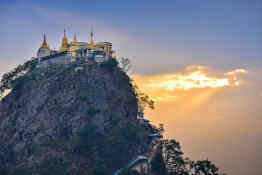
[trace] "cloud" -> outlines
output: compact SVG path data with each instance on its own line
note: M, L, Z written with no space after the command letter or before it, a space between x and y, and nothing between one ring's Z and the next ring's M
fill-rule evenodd
M187 66L185 69L186 71L190 71L201 70L208 70L208 67L207 66L199 65L189 65L191 66Z
M201 71L193 71L195 72L191 72L188 74L183 74L177 73L179 74L167 74L163 75L158 78L154 79L150 79L148 84L146 86L154 88L154 87L159 88L164 88L167 90L172 91L176 89L191 90L189 89L196 88L204 88L208 87L213 88L219 87L230 86L229 81L227 78L219 78L209 77L206 75Z
M225 73L225 75L233 75L242 74L246 74L249 72L247 70L243 69L235 69L235 70Z
M238 76L238 74L246 74L247 70L243 69L239 69L233 70L229 72L223 73L216 73L213 75L212 71L207 67L199 65L192 65L185 68L184 71L175 73L168 73L156 75L131 75L141 89L150 95L154 100L158 102L169 101L174 101L179 99L183 96L190 94L185 92L204 89L214 89L240 86L243 82Z

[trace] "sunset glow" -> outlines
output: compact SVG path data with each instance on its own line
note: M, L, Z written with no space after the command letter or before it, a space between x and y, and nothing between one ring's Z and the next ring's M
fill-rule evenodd
M155 88L153 87L165 88L168 90L172 91L175 89L179 89L188 90L194 88L204 88L209 87L213 88L220 87L229 86L229 80L226 78L217 78L209 77L202 72L201 71L198 71L187 74L183 75L184 74L173 74L160 76L164 79L162 80L155 80L150 79L150 82L146 85L149 87Z
M135 80L140 88L144 91L148 93L155 101L172 101L177 100L186 93L183 92L196 89L201 89L210 88L214 89L216 88L231 87L235 87L241 85L240 77L239 79L238 74L245 74L248 72L244 69L238 69L216 75L209 73L209 69L203 66L196 66L192 66L186 67L184 72L163 74L159 75L146 76L144 75L134 75L132 76Z
M231 75L242 74L246 74L249 72L247 70L243 69L236 69L230 72L225 73L225 75Z
M0 0L1 35L0 46L0 171L9 175L18 172L30 174L54 174L61 169L63 173L87 175L94 174L122 174L118 170L123 170L131 164L143 174L146 169L147 175L158 174L205 174L206 168L216 169L205 162L207 160L219 167L219 173L206 171L206 173L225 175L258 175L262 173L262 126L262 0L211 0L207 1L185 0L153 1L135 0L131 1L45 0ZM180 143L183 159L166 154L165 144L155 140L161 140L156 129L147 124L163 127L163 140L174 139ZM167 171L169 165L178 170L173 172ZM88 136L93 140L88 143L82 136ZM165 161L170 156L176 163ZM28 71L25 76L19 76Z

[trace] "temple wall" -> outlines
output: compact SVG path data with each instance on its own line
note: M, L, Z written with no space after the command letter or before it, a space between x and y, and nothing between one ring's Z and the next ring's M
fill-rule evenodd
M66 55L60 55L62 56L58 56L54 58L44 61L48 63L46 64L68 64L70 60L69 61L70 57Z
M109 56L105 54L103 51L99 51L81 50L82 49L75 51L70 51L63 53L59 53L45 57L41 58L41 59L39 62L38 67L46 67L51 64L68 64L71 62L73 62L79 59L83 59L86 61L87 61L92 58L95 62L100 63L109 59ZM75 54L72 54L73 53Z
M46 67L51 64L67 64L71 61L71 57L67 55L62 55L52 58L46 60L40 61L38 67Z

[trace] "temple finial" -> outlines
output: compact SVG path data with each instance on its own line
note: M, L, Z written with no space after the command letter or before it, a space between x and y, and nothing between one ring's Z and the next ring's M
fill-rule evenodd
M76 32L74 35L74 42L77 42Z
M94 48L94 35L93 28L91 28L91 35L90 48Z
M78 46L78 41L77 40L76 33L75 32L74 37L73 41L69 44L72 46Z
M64 35L62 39L61 49L60 47L59 51L66 51L68 46L68 41L66 35L66 31L64 28Z
M41 48L48 48L48 43L47 45L46 36L44 32L43 40L43 44L42 42Z

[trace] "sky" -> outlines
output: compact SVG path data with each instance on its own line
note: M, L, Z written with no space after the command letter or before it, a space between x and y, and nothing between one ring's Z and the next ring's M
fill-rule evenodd
M146 118L150 119L154 124L163 123L166 130L164 135L168 138L175 138L180 141L186 156L196 159L208 159L215 162L224 172L234 175L260 174L262 167L258 165L262 160L262 140L261 117L262 84L262 0L256 0L187 0L143 1L139 0L125 1L117 0L107 1L70 0L66 1L56 0L35 1L31 0L0 0L0 75L10 70L19 64L34 57L41 44L43 33L47 35L47 41L51 48L59 49L64 29L71 41L75 32L79 41L89 41L92 27L95 32L95 41L111 41L118 57L126 57L130 59L133 65L130 74L141 89L150 95L155 101L155 110L146 112Z

